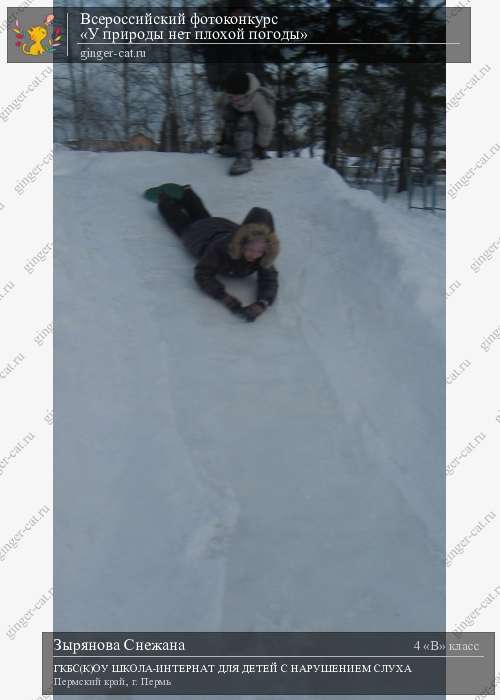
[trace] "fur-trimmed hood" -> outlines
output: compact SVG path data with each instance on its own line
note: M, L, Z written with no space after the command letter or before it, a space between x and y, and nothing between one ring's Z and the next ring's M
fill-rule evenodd
M279 253L280 249L280 243L277 235L274 229L274 221L271 212L264 208L254 207L249 213L241 225L232 237L228 247L228 251L231 258L236 260L242 257L244 244L252 240L259 239L264 239L267 245L267 251L260 261L260 265L265 268L270 268L273 264Z
M246 94L249 95L253 95L261 86L261 84L257 77L252 73L247 73L247 74L249 81L249 87Z

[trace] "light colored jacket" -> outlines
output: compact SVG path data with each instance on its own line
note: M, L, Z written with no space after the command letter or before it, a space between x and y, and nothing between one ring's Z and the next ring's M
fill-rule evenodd
M249 90L244 95L238 96L232 96L224 93L220 103L221 113L228 104L240 112L253 112L257 120L258 127L256 140L258 145L264 148L268 147L272 139L275 122L275 98L272 92L268 89L262 86L254 74L247 73L250 83Z

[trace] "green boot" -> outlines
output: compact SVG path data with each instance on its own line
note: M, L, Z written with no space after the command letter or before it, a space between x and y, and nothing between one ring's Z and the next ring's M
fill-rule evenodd
M156 203L159 201L160 194L166 194L171 200L180 201L182 199L186 186L182 186L174 183L166 183L161 185L147 189L144 193L144 197L149 201Z

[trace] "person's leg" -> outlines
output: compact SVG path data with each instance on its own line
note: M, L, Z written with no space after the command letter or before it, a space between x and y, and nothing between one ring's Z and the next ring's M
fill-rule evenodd
M183 231L191 222L190 216L184 211L183 206L180 202L170 199L166 194L161 194L158 203L158 208L163 218L167 224L180 237Z
M255 128L256 120L253 114L249 113L242 113L237 122L234 136L234 140L237 152L240 157L252 158L255 138Z
M200 219L209 218L210 214L201 199L194 191L191 187L187 186L185 189L182 200L182 205L187 212L192 222Z
M252 161L255 138L255 118L253 114L249 113L243 113L238 120L236 127L234 138L236 148L237 156L229 171L229 175L239 175L248 172L252 169Z
M234 143L234 135L238 118L240 113L229 104L227 104L223 110L221 132L217 150L220 155L227 157L236 156L236 151Z

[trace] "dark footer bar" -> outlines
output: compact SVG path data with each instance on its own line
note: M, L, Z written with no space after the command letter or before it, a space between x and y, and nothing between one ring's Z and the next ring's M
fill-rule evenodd
M118 694L199 695L309 695L320 694L443 695L447 694L484 696L495 694L494 633L194 633L43 633L43 694L72 694L95 695Z

